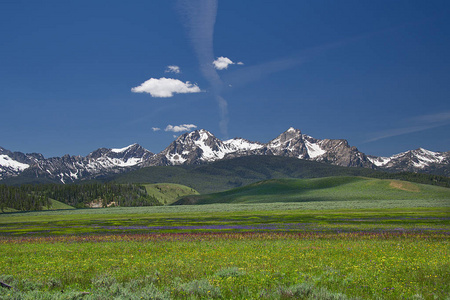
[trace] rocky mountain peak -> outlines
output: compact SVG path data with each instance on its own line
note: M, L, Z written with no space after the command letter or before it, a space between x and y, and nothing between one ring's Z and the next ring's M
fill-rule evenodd
M101 148L94 151L85 157L65 155L61 157L45 158L39 153L25 154L18 152L12 152L0 146L0 179L19 175L25 172L30 176L41 177L66 183L81 179L87 179L119 173L135 168L150 166L176 165L183 164L199 164L229 158L252 155L271 155L292 157L328 163L341 166L374 168L398 172L400 171L423 172L449 176L450 152L435 152L420 148L397 154L390 157L384 157L368 156L361 152L354 146L350 146L347 140L341 139L317 139L303 133L299 130L291 127L274 139L266 143L252 142L242 138L236 138L223 141L214 136L211 132L201 129L182 134L165 149L156 155L136 143L122 148Z
M282 133L277 137L269 142L268 144L269 148L276 148L282 146L289 146L289 143L290 145L292 140L293 142L294 143L302 139L302 135L300 130L290 127L289 129Z

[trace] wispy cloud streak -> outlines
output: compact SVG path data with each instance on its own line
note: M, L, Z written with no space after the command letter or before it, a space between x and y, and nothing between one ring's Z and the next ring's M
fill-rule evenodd
M245 86L246 85L253 82L258 81L270 75L270 74L290 69L296 67L300 65L309 59L309 57L299 56L297 57L292 57L279 59L244 68L238 71L231 72L224 76L224 80L228 83L235 87Z
M324 54L333 49L336 49L346 45L367 39L374 36L382 34L402 28L408 25L409 23L398 26L361 34L321 45L307 48L291 56L276 58L270 61L264 62L257 65L250 66L228 73L222 77L226 83L230 84L234 87L244 86L250 83L258 81L275 73L297 67L319 56ZM244 64L240 62L239 64Z
M218 4L218 0L178 0L178 9L182 18L183 24L186 28L190 41L198 59L201 71L203 75L209 82L211 86L211 91L219 106L221 119L220 122L221 133L226 137L228 134L228 117L227 102L220 94L223 87L223 83L212 62L215 60L213 48L213 43L214 27L216 19Z
M419 116L404 121L410 125L377 132L373 133L371 138L363 142L366 143L372 142L387 138L393 137L426 130L439 127L450 124L450 111L446 111L448 112L443 112L434 114L430 114Z

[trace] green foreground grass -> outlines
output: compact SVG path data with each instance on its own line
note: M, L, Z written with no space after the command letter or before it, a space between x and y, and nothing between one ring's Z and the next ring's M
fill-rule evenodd
M67 210L0 214L0 280L14 287L14 291L0 287L0 299L403 299L445 299L450 297L450 247L449 243L450 223L450 204L447 199L407 200L341 201L290 203L232 204Z
M0 290L0 298L5 299L15 299L47 295L48 298L79 299L82 292L89 292L88 299L118 298L123 299L152 299L204 299L208 298L237 299L308 299L307 296L322 295L319 299L345 299L349 298L372 299L444 299L449 296L450 268L448 239L442 234L423 235L389 234L361 234L347 233L338 235L314 234L297 235L282 233L245 234L132 235L77 238L14 240L1 240L0 244L2 269L0 279L14 285L18 290Z

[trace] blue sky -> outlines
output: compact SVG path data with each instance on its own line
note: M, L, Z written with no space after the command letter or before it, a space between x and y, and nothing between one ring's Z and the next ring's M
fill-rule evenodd
M420 147L435 151L450 151L450 1L379 0L329 1L194 0L116 1L35 1L1 0L0 5L0 146L13 151L40 152L45 156L84 155L100 147L122 147L136 142L153 152L160 152L177 136L186 130L205 128L221 139L240 137L265 143L292 126L315 138L344 138L367 154L385 156Z

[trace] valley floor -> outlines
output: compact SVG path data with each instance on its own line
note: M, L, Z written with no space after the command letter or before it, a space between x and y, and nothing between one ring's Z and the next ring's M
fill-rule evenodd
M331 209L302 209L294 204L228 205L228 211L224 211L225 205L208 205L173 208L167 207L84 210L4 214L0 218L0 280L16 289L0 288L0 299L237 299L445 299L450 296L450 256L449 245L450 223L448 202L438 203L434 206L409 208L403 205L357 209L346 207Z

